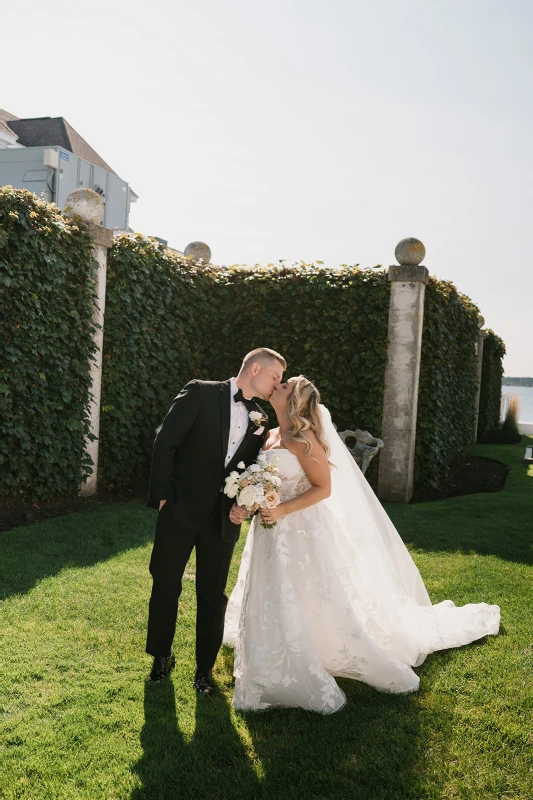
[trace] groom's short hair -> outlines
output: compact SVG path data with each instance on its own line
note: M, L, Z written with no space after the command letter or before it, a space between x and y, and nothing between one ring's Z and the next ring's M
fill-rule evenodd
M267 348L256 348L248 353L243 360L241 369L245 370L249 368L252 363L262 363L274 359L278 361L285 371L287 367L287 363L283 356L274 350Z

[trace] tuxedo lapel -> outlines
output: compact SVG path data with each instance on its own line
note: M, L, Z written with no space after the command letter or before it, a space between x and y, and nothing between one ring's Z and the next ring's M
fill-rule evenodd
M222 449L223 459L226 458L228 448L230 425L230 403L231 399L230 384L230 380L221 383L220 396L221 430L222 434Z
M255 401L254 400L256 407L257 411L261 413L262 416L268 419L268 417L263 408Z

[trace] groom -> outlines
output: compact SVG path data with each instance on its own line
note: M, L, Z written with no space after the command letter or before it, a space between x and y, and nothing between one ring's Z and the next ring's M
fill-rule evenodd
M150 601L146 652L155 658L148 680L155 683L167 677L176 663L172 648L183 574L192 550L196 547L196 670L194 685L198 692L208 694L214 690L211 671L222 642L227 598L224 592L234 547L240 535L240 525L249 513L231 501L223 492L225 479L241 460L248 466L254 461L267 433L266 415L251 397L268 400L286 368L285 358L269 348L257 348L246 355L237 378L221 382L192 380L182 389L157 431L154 443L148 505L159 510L150 567L153 583Z

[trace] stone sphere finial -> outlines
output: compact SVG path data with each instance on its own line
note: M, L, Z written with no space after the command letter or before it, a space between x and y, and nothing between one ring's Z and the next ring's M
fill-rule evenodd
M199 241L194 241L196 242L189 243L185 249L184 254L186 256L193 257L195 261L202 259L205 264L211 263L211 251L208 245Z
M78 188L70 193L67 197L64 212L68 216L78 216L88 223L96 224L100 224L104 215L104 202L101 196L94 190L87 188Z
M395 249L395 257L400 265L409 266L418 266L424 259L426 252L423 243L418 239L410 237L402 240L398 243Z
M485 325L485 321L484 317L480 314L478 314L478 325L480 329Z

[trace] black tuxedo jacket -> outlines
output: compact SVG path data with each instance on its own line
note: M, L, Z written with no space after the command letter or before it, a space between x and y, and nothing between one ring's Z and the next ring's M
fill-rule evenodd
M231 396L229 380L222 382L193 380L186 385L174 400L162 424L156 431L153 451L148 506L158 508L160 500L166 499L178 526L182 525L193 530L202 526L209 516L217 500L221 497L221 536L224 541L238 541L241 526L233 524L229 518L229 512L234 500L221 493L225 479L241 460L247 466L254 461L267 435L267 424L263 433L257 434L258 427L250 421L242 442L226 468L225 461L229 441ZM258 410L266 417L261 407L256 404Z

